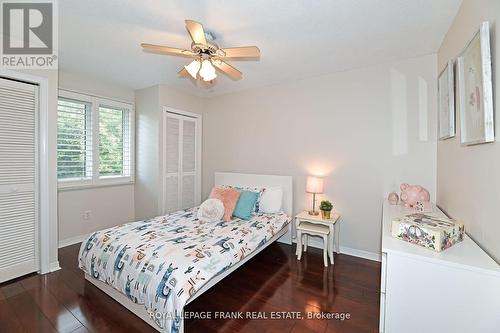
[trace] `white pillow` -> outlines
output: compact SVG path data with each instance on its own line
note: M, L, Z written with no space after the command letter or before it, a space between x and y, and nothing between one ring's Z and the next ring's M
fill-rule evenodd
M215 222L221 220L224 214L224 206L222 201L214 198L210 198L203 202L200 206L197 214L197 218L202 222Z
M283 191L281 187L267 187L263 193L259 205L259 213L277 213L281 211L282 203Z

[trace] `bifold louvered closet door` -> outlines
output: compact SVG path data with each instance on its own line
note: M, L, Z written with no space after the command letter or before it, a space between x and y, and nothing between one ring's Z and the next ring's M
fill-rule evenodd
M38 249L37 165L37 122L38 100L38 86L0 78L0 282L39 270Z
M192 207L199 205L200 191L201 186L199 173L200 169L199 152L200 133L199 129L200 123L199 118L182 115L174 113L166 112L165 117L165 136L166 140L165 145L165 175L164 202L165 212L169 212Z

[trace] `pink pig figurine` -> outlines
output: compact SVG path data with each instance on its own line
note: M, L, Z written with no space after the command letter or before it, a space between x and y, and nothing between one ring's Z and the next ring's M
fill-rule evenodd
M400 185L401 193L400 198L406 207L413 207L419 202L426 202L430 201L430 194L426 189L419 185L411 185L404 183Z

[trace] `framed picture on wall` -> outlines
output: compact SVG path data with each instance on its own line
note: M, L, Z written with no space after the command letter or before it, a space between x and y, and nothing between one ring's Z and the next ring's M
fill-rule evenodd
M492 81L490 43L489 22L482 22L480 29L466 47L458 59L460 110L461 143L467 145L491 142L494 141L493 97L492 90Z
M447 139L455 136L455 117L454 78L453 61L450 59L438 78L438 107L439 139Z

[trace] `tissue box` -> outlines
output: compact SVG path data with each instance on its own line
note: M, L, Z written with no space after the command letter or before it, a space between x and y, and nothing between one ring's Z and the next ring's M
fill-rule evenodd
M464 231L464 225L455 221L448 219L425 214L415 213L398 218L393 220L391 231L392 236L433 250L439 252L450 247L458 242L463 241Z

